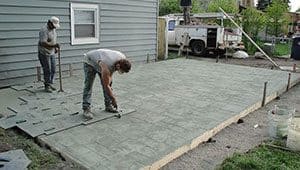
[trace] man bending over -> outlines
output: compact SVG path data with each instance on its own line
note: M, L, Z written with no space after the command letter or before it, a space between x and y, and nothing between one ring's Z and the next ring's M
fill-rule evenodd
M118 113L118 108L116 100L111 88L112 84L112 76L115 71L118 71L120 74L129 72L131 68L131 63L127 60L125 55L118 51L106 49L99 49L90 51L85 54L84 69L85 76L83 94L83 102L82 104L83 114L86 118L91 119L93 118L93 114L90 111L91 100L92 92L92 88L93 84L96 74L98 74L100 78L102 86L104 96L105 110L112 113Z

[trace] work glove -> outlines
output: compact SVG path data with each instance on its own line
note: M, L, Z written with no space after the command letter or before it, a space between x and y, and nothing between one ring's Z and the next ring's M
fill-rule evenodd
M59 48L60 50L60 45L58 43L54 45L55 53L55 54L58 53Z
M60 48L60 46L57 42L54 46L54 48Z

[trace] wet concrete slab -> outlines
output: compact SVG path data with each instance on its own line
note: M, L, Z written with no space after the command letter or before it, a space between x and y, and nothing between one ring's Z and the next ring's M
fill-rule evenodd
M264 83L267 81L266 102L268 102L286 90L289 72L262 69L192 60L182 59L177 59L147 64L134 64L131 72L123 75L114 74L113 87L120 107L132 108L136 111L119 119L115 118L108 119L85 126L79 126L50 135L37 137L67 158L75 161L88 169L157 169L206 140L225 127L254 110L262 106ZM83 76L79 75L66 80L65 89L72 93L81 93L83 84ZM93 105L98 106L103 105L103 98L100 83L94 82ZM69 97L63 95L60 99L77 104L81 99L80 94ZM300 80L300 74L291 74L291 86ZM50 97L56 97L52 94L44 99L45 101Z

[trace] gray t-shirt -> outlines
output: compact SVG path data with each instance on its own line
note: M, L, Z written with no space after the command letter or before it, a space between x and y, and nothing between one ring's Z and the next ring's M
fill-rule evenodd
M56 29L49 30L47 24L46 25L42 27L39 33L39 38L38 49L39 53L46 55L53 55L55 53L55 49L54 48L48 49L40 45L41 42L45 42L49 44L50 45L55 45L56 43L57 36L56 31Z
M84 62L90 65L95 68L98 72L101 72L99 65L99 62L102 62L107 65L111 73L113 73L115 70L114 66L115 62L116 62L122 59L126 59L126 56L122 53L118 51L107 49L96 49L98 50L93 50L88 52L85 54L84 55L85 57Z

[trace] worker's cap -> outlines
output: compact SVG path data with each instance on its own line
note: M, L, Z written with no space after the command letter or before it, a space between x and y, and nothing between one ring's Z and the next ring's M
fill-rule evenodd
M50 19L50 21L53 25L55 28L59 28L60 27L59 22L59 18L58 18L54 16L53 15Z

